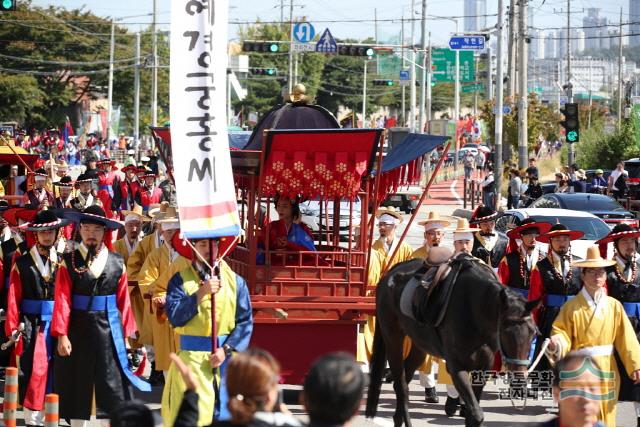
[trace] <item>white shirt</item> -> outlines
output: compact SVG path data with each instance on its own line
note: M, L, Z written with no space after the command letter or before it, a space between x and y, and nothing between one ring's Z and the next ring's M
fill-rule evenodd
M482 183L482 186L485 187L494 182L494 176L492 172L490 172L486 177Z
M584 286L581 290L582 295L584 296L588 304L590 309L594 310L594 316L601 317L604 313L604 309L605 305L604 302L606 298L606 292L602 289L597 289L595 296L595 301L588 292Z
M624 173L624 169L621 171L617 169L613 170L615 171L612 171L610 176L609 179L611 183L611 188L616 191L619 190L615 185L615 183L620 176L620 175Z
M537 262L539 255L540 251L538 247L534 245L534 248L529 255L525 248L521 244L520 248L521 252L524 256L528 271L531 271L534 266Z
M562 260L564 264L564 271L563 273L562 268L557 271L562 275L565 280L567 276L570 270L571 270L569 261L566 259ZM552 254L554 261L554 266L557 270L557 266L560 265L561 261L561 259L559 255L553 251L552 250Z

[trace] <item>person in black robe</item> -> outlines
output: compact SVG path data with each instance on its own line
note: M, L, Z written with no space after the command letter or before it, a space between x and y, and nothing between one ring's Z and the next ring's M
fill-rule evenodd
M109 238L107 231L121 227L121 223L106 218L104 210L98 206L92 206L81 212L67 212L66 216L79 224L81 243L75 250L64 255L55 281L55 302L51 329L52 335L58 338L54 380L56 390L60 397L59 417L70 419L72 427L88 426L95 397L97 418L105 418L123 402L133 398L130 384L142 391L151 391L150 385L134 375L128 365L124 338L134 336L137 328L130 304L126 271L122 256L108 250L105 244Z
M489 266L496 269L506 252L509 241L507 237L501 234L495 233L495 222L501 216L489 206L480 205L473 213L470 222L471 225L476 225L480 228L479 232L474 233L473 249L471 254L485 262Z

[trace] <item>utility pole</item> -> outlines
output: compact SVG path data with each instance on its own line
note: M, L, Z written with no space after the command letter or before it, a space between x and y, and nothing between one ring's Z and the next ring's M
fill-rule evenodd
M366 56L364 59L363 83L363 88L362 111L362 128L366 128L367 127L365 123L366 121L366 108L367 86L367 63L368 59Z
M589 79L589 104L588 121L587 128L591 128L592 105L593 107L592 90L592 57L590 56L588 57Z
M425 126L424 122L425 118L426 86L426 50L427 46L426 27L426 22L427 0L422 0L421 32L421 46L422 56L421 64L422 68L419 107L419 127L418 132L423 134Z
M619 35L619 40L618 63L618 112L617 116L618 122L617 126L619 131L621 128L623 114L623 110L622 103L623 97L622 93L623 87L622 77L623 79L622 66L622 55L623 51L622 46L622 6L620 12Z
M136 63L134 77L134 144L137 150L139 143L139 127L140 93L140 70L141 62L140 64L141 46L141 36L140 32L136 32Z
M416 100L416 62L415 39L415 0L411 0L411 59L410 104L410 111L409 124L410 132L415 132L416 128L416 122L415 124L416 114L415 108Z
M280 0L280 22L281 30L284 31L284 0Z
M431 32L429 32L428 51L426 52L427 56L427 67L425 71L426 73L426 113L427 127L430 132L430 122L432 118L432 53L431 36Z
M460 116L460 55L459 57L460 51L458 48L455 52L455 89L454 100L455 98L454 107L455 109L454 114L454 120L457 128L458 120ZM455 159L454 168L454 175L457 176L458 165L459 157L459 140L457 140L456 143ZM455 17L456 31L456 36L459 32L459 19Z
M509 27L508 56L508 82L509 96L510 100L513 100L515 96L515 82L516 78L515 76L516 60L515 37L516 31L515 27L516 25L515 12L516 0L510 0L508 23Z
M377 12L377 8L374 8L374 37L376 45L378 44L378 25ZM376 56L375 60L376 66L376 74L380 74L378 57Z
M571 79L572 76L571 71L572 71L571 64L571 38L570 34L571 26L570 22L571 8L571 0L567 0L567 28L566 32L567 38L567 97L568 103L573 103L573 93ZM573 165L575 162L575 144L570 142L568 149L568 165Z
M293 51L290 47L288 57L289 62L288 66L288 88L290 94L293 88L293 79L294 81L293 74L294 73L293 66ZM290 28L290 43L293 43L293 14L294 0L290 0L289 20Z
M486 92L488 100L492 100L494 98L493 87L492 64L492 52L490 47L487 47L486 52L488 56L487 80L486 85L487 83L487 88Z
M152 126L157 127L157 115L158 105L157 101L158 95L158 66L157 43L157 31L156 24L157 4L157 0L153 0L153 7L152 30L152 53L153 57L152 80L152 93L151 97Z
M115 24L112 20L111 25L110 54L109 66L108 87L108 104L107 127L107 140L110 141L113 135L111 133L113 113L113 83L114 61L115 39Z
M527 7L526 0L519 0L519 38L518 42L519 46L519 81L520 103L518 113L518 144L519 166L520 170L526 168L528 157L528 111L528 63L527 26Z
M503 7L504 9L503 0L498 0L498 5L497 14L498 18L497 27L497 53L496 82L496 91L495 95L496 99L495 129L494 138L495 149L494 158L494 166L495 172L494 176L496 192L496 210L500 209L501 201L501 184L503 172L502 161L502 145L503 123Z
M474 90L474 117L477 117L478 97L478 90ZM474 68L477 73L478 67L478 56L475 52L474 55Z
M404 71L406 66L406 62L405 58L406 52L405 46L404 17L405 19L404 10L404 6L402 10L401 31L401 43L402 70ZM407 120L406 119L406 86L402 85L401 88L401 101L402 121L401 123L403 126L406 125Z

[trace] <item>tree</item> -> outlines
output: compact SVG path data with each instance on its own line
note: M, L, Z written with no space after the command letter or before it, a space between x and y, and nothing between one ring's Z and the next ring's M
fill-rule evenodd
M581 140L576 146L577 162L580 167L584 169L591 168L604 168L613 169L618 162L622 160L634 157L638 157L639 151L636 145L635 130L634 120L625 120L620 130L616 130L613 134L606 134L602 125L596 126L581 132Z
M42 109L43 105L42 101L44 95L38 85L37 81L33 76L9 75L0 75L0 92L2 95L0 105L0 116L2 120L23 123L32 112Z

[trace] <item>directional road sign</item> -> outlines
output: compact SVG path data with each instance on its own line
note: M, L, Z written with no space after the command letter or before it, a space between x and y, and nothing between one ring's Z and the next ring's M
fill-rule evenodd
M510 106L503 106L503 114L510 114L512 111ZM493 111L494 114L498 113L497 112L497 108L498 107L494 106Z
M434 48L432 55L432 81L437 82L455 82L455 76L456 52L446 48ZM472 82L476 81L475 74L475 69L473 52L467 51L458 51L460 62L460 82Z
M322 35L316 44L316 52L326 53L331 54L336 54L338 50L337 44L335 40L331 34L328 28L326 28Z
M295 24L293 31L293 35L295 40L300 43L307 43L314 39L315 34L315 30L312 24L305 22L300 22Z
M466 85L461 88L462 93L470 93L479 91L483 89L484 85L481 83L475 83L477 84Z
M485 50L485 40L484 36L452 36L449 41L449 45L450 49L455 50Z
M408 86L410 82L410 71L408 70L400 70L399 73L399 80L400 86Z

